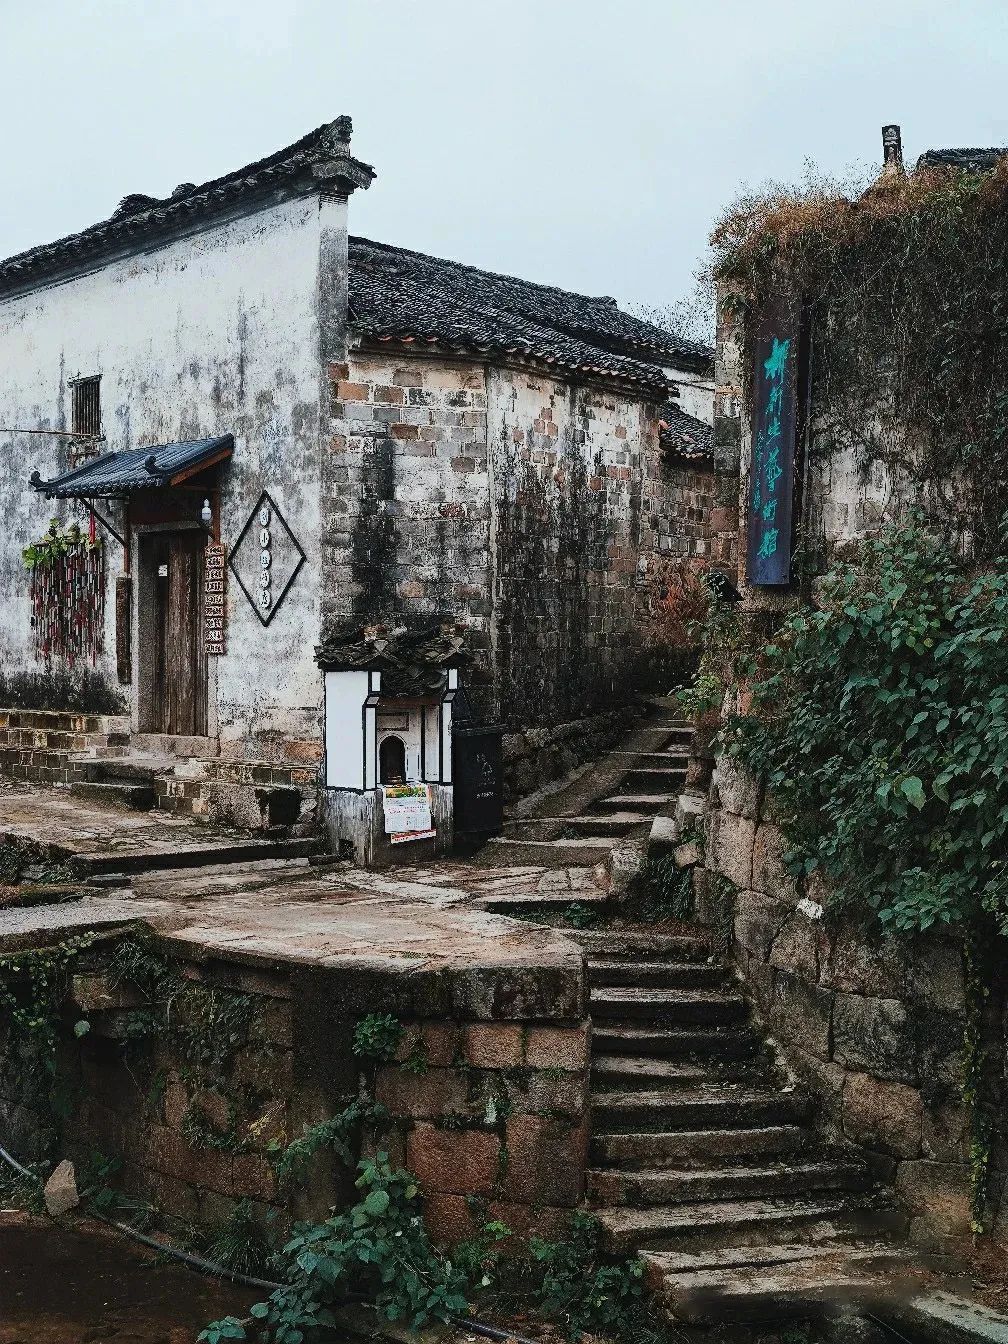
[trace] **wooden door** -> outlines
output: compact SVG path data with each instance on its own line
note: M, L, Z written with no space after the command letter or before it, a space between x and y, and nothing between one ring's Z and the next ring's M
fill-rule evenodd
M154 541L155 622L155 649L153 686L155 731L172 735L206 735L206 659L203 642L202 598L205 533L194 531L158 535Z

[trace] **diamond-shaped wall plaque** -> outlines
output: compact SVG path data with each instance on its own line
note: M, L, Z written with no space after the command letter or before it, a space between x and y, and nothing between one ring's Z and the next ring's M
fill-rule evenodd
M305 554L270 495L265 490L231 550L229 564L239 584L264 626L268 625L284 598L306 558Z

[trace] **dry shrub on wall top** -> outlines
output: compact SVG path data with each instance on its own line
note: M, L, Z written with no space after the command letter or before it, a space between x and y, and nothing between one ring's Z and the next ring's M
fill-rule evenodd
M980 173L942 167L880 179L863 190L832 183L812 172L801 188L772 187L741 200L728 211L712 233L712 270L741 326L750 362L754 321L769 298L789 300L807 315L812 343L812 441L814 454L827 457L837 448L853 448L866 477L875 463L885 467L895 497L911 495L935 520L970 538L978 555L996 553L999 536L997 524L1008 482L1008 244L1008 163L1002 161L993 171Z

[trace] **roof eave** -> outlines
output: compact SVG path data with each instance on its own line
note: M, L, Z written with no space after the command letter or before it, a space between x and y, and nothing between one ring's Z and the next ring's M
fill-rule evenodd
M427 333L373 329L357 321L351 329L357 337L358 347L378 353L385 351L391 342L397 343L405 352L418 358L431 357L497 362L506 367L538 369L553 376L560 375L586 382L618 388L646 400L666 400L673 390L664 375L638 377L599 366L575 365L558 358L549 358L519 349L518 345L477 344L473 342L449 342L442 337Z

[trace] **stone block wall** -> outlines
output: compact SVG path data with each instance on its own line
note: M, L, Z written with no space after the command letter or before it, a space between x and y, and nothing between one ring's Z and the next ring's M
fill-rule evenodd
M528 729L506 734L502 742L505 802L509 803L535 792L553 780L564 776L586 761L591 760L613 746L629 728L636 716L632 707L618 709L565 723Z
M480 363L372 356L355 352L348 363L329 365L328 435L323 435L322 517L322 619L352 617L366 622L447 612L470 627L473 649L479 660L475 681L489 676L490 556L490 502L487 452L485 371Z
M0 774L16 781L46 783L66 783L73 777L68 758L71 753L87 752L97 757L117 754L128 745L130 728L129 716L110 716L51 711L0 710Z
M21 1160L113 1158L121 1165L114 1182L130 1194L191 1223L218 1227L243 1201L267 1226L279 1210L281 1229L290 1218L318 1216L353 1197L352 1174L328 1148L312 1161L307 1184L293 1190L278 1183L276 1155L308 1126L337 1115L363 1094L383 1106L386 1116L347 1135L360 1157L382 1152L414 1172L426 1195L429 1224L437 1237L450 1240L468 1233L480 1211L502 1219L519 1235L554 1232L582 1199L588 1134L589 1025L581 951L551 934L536 960L426 968L382 954L350 956L337 964L283 961L268 955L205 959L195 945L165 937L157 945L186 980L208 994L218 1013L242 995L234 1043L211 1065L178 1034L139 1029L148 1003L129 981L110 973L116 939L100 942L79 961L64 1016L56 1085L76 1106L62 1125L47 1111L43 1070L26 1065L16 1033L0 1032L0 1135ZM395 1014L404 1027L395 1059L379 1064L353 1055L356 1022L369 1013ZM83 1017L90 1029L76 1040L72 1024ZM176 1013L194 1012L180 997Z
M254 831L275 823L277 793L291 794L291 802L283 810L287 825L300 814L306 825L313 812L322 750L319 740L278 736L263 743L270 754L265 760L206 757L180 758L175 771L155 778L156 809ZM0 775L18 782L64 786L88 781L93 764L106 761L113 776L115 760L129 753L132 738L128 716L89 715L55 711L0 710ZM300 803L295 807L293 795L300 795Z
M782 865L785 847L770 798L760 784L728 758L717 761L706 820L707 867L734 886L733 928L736 957L764 1022L795 1071L818 1099L823 1128L831 1138L866 1151L909 1212L913 1233L925 1240L967 1236L970 1224L969 1140L966 1111L961 1098L965 983L958 946L942 934L910 939L884 936L878 923L828 911L828 892L816 882L804 891ZM1008 1135L1002 1133L993 1140L991 1185L995 1236L1008 1245ZM1008 1095L1005 1046L1008 1020L995 1023L990 1046L1004 1100ZM1004 995L1004 973L994 999Z

